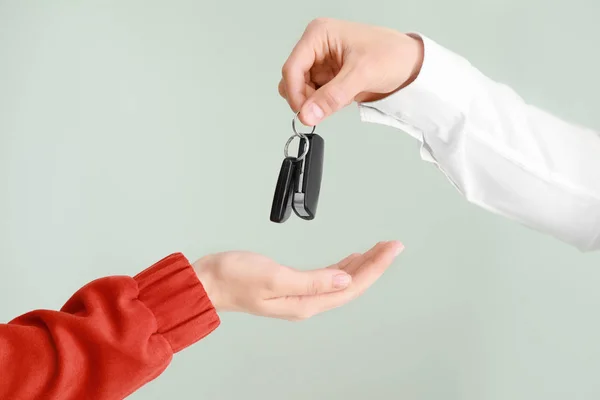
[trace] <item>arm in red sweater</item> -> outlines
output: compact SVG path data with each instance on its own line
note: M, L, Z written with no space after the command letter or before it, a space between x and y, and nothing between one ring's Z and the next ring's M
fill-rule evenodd
M403 248L399 242L381 242L363 254L354 254L329 267L310 271L297 271L258 254L247 252L228 252L209 255L197 261L193 268L183 255L177 254L167 257L135 277L108 277L94 281L77 292L60 311L37 311L26 314L0 327L0 399L21 400L38 399L121 400L158 375L168 366L173 354L201 339L220 324L214 307L221 311L237 311L251 314L291 320L300 320L343 305L359 296L383 274Z
M29 399L94 399L105 400L122 399L159 375L169 364L174 354L204 337L219 325L219 319L213 306L190 264L182 254L174 254L162 260L133 278L127 277L107 277L92 282L78 291L59 312L42 310L25 314L6 324L0 324L0 399L22 400Z

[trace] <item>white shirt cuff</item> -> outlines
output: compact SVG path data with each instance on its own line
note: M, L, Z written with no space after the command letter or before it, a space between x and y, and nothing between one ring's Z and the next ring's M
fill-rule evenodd
M362 121L394 126L403 130L423 142L422 132L435 132L442 135L448 131L439 127L456 126L468 111L477 86L473 80L478 78L471 72L472 68L467 60L446 49L423 35L418 35L424 42L424 59L419 75L410 85L381 100L358 104ZM441 137L442 142L450 139Z

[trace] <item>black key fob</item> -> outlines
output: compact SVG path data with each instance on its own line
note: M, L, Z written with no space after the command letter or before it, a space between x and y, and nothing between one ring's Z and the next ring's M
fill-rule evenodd
M297 166L298 162L296 157L286 157L282 163L274 194L270 216L270 221L277 223L283 223L290 217L292 209L292 204L294 188L294 179L296 175Z
M292 208L297 216L305 220L313 220L316 215L319 199L322 179L324 158L324 139L317 134L304 134L300 141L298 158L300 158L303 150L306 146L306 142L308 139L308 150L304 158L296 162L294 177Z

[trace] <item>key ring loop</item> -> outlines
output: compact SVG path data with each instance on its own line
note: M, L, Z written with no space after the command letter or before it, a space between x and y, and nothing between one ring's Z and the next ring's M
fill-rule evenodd
M315 132L316 126L312 126L312 128L311 132L304 133L296 131L296 120L297 120L300 113L301 112L297 112L294 117L292 121L292 129L295 135L301 137L305 135L306 134L312 134Z
M289 156L289 146L295 137L300 137L298 138L304 139L305 145L302 154L296 158L296 161L300 161L304 159L306 156L309 150L310 144L308 138L302 133L298 133L294 132L296 133L290 137L287 141L284 148L284 155L287 159Z

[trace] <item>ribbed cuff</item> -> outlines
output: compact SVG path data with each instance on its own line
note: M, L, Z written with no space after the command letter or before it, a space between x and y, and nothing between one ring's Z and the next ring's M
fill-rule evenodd
M200 281L188 260L180 252L168 256L134 277L139 287L139 299L154 313L157 323L157 332L167 339L171 346L174 353L179 351L204 338L219 326L220 320Z

